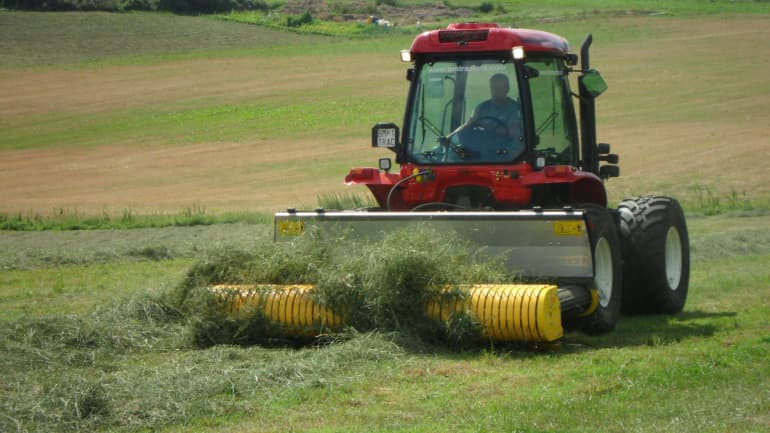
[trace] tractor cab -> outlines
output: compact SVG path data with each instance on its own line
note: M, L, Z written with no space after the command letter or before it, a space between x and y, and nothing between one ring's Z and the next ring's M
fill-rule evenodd
M609 156L609 145L596 146L594 100L607 86L598 74L588 67L588 38L581 49L582 65L577 70L578 56L569 52L568 42L559 36L538 30L506 28L484 23L461 23L418 35L409 50L401 51L401 60L411 64L406 73L410 84L402 131L394 124L377 124L372 131L373 147L390 147L401 167L398 175L389 175L390 161L386 160L379 173L354 168L346 179L347 184L367 185L382 208L389 210L456 210L483 209L506 210L534 207L559 207L576 203L607 204L602 179L617 175L617 166L599 167L599 161L617 162L616 155ZM572 72L579 72L580 128L578 124L569 77Z
M537 30L506 28L487 23L460 23L418 35L409 50L401 51L402 61L414 64L407 72L407 79L411 82L401 136L389 143L399 163L431 166L476 164L508 165L525 163L536 170L552 165L584 166L581 156L581 143L568 75L577 63L577 56L569 52L569 44L560 36ZM595 71L589 71L586 63L581 79L589 73L600 81L590 100L601 94L603 82ZM580 129L595 128L591 116ZM383 144L378 130L374 135L376 147ZM381 131L395 138L397 133ZM391 125L379 125L384 130ZM591 148L583 153L593 153Z
M525 162L543 165L563 164L577 166L579 157L578 136L564 57L551 54L533 55L525 61L513 58L512 50L504 52L469 55L465 53L429 55L420 56L411 74L412 82L404 124L403 147L399 153L399 161L422 165L491 164L513 164Z

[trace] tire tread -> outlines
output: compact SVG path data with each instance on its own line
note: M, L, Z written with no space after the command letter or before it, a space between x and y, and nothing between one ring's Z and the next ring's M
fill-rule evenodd
M681 207L675 199L662 196L643 196L624 199L618 207L619 214L621 245L623 260L623 293L622 312L627 313L659 313L673 314L682 310L686 297L689 280L689 243L686 225ZM668 288L665 272L665 244L668 231L672 225L677 226L682 243L683 253L682 274L679 288L672 290Z

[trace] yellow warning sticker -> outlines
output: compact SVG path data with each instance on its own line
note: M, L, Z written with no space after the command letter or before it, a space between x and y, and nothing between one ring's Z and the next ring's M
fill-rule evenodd
M279 236L301 236L304 232L304 222L301 220L279 220L277 223L277 231Z
M561 236L572 236L581 235L584 231L584 221L554 221L554 234Z

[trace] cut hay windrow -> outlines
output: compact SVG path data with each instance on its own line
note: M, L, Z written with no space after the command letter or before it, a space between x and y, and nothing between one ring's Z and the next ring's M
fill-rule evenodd
M380 240L368 242L352 242L343 237L309 236L295 241L259 244L254 251L219 251L201 260L191 268L184 282L174 293L174 304L195 324L194 339L204 346L215 344L268 344L271 338L311 338L345 330L395 332L433 342L471 342L480 337L503 341L550 341L559 337L545 325L533 325L538 320L544 323L555 320L560 327L560 319L546 319L552 295L547 286L514 285L515 277L505 273L495 259L487 257L451 235L417 227L394 231ZM526 309L530 299L533 315L526 317L526 323L513 323L513 309ZM479 281L488 281L491 285L472 285Z

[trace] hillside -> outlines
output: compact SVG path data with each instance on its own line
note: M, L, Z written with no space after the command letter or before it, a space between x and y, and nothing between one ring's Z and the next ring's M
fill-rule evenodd
M410 36L348 40L296 34L204 18L145 15L45 15L0 13L0 32L29 27L29 20L41 20L41 26L60 32L61 52L80 63L58 66L57 54L39 49L55 34L41 33L14 44L16 52L46 54L53 65L18 69L24 65L0 68L0 154L0 181L3 185L0 212L50 213L53 208L76 209L85 213L120 212L128 208L141 212L175 212L200 203L212 211L245 210L269 213L288 206L313 206L319 194L344 191L340 180L351 166L374 164L383 153L368 148L369 127L379 121L400 121L406 89L397 50L409 44ZM754 162L766 145L770 131L761 119L768 118L768 63L755 61L770 51L767 15L689 17L606 17L542 24L541 28L563 34L577 44L588 31L595 35L594 63L606 77L611 89L598 101L599 137L621 155L622 178L609 182L612 198L643 192L667 193L697 201L708 195L746 201L767 200L769 173ZM158 44L141 38L160 27L171 33ZM125 38L93 43L112 30ZM80 22L102 21L101 25L80 26ZM24 59L24 55L5 53L12 58ZM55 27L45 20L62 20Z

